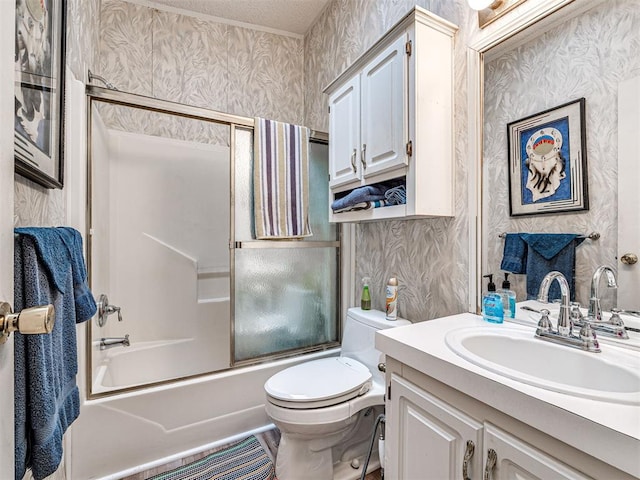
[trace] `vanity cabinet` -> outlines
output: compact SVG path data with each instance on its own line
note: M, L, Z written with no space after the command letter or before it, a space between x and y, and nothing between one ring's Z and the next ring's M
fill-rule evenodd
M440 480L477 479L494 480L563 479L584 480L592 478L631 478L618 470L568 446L489 407L387 357L387 373L385 477L391 480Z
M372 208L355 212L330 213L330 221L337 222L432 216L454 216L453 181L454 170L453 139L453 53L454 37L457 27L419 7L416 7L324 90L329 95L329 173L330 203L356 188L392 180L406 186L407 203L403 205Z

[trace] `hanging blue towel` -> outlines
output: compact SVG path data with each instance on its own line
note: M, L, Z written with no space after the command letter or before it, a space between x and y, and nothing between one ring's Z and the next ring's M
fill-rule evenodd
M575 250L585 239L575 234L539 234L521 233L521 237L528 246L526 269L527 279L527 300L537 299L540 284L545 275L554 270L562 273L569 283L571 300L575 300ZM549 291L549 301L562 298L558 283L554 281Z
M519 233L512 234L508 233L504 241L504 246L503 257L501 265L501 270L517 274L522 274L526 273L527 257L527 245Z
M29 335L15 334L14 345L15 391L14 395L15 409L15 480L22 479L27 468L31 468L34 478L40 480L56 472L62 457L62 437L67 428L79 416L80 402L76 379L78 368L77 358L76 323L90 318L97 311L91 293L86 285L86 271L82 254L82 242L78 232L71 229L51 228L16 229L14 263L15 307L16 311L39 305L53 304L55 309L55 324L51 334Z

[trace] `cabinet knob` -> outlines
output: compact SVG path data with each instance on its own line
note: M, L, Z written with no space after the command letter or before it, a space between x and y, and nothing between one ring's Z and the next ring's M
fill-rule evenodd
M633 265L637 263L638 261L638 257L636 254L632 253L627 253L623 255L622 255L620 259L623 264L628 265Z

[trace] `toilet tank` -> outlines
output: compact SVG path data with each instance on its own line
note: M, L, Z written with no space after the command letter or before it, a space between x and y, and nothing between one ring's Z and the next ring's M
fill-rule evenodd
M377 367L379 363L384 361L383 354L375 348L375 332L379 330L397 327L412 324L407 320L399 318L393 321L386 320L385 313L377 310L364 310L355 307L348 309L343 333L341 355L347 357L355 359L367 366L373 375L375 380L384 384L383 374L379 371Z

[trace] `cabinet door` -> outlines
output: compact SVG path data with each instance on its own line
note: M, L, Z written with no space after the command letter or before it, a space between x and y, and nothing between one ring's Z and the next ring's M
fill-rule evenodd
M590 478L506 432L489 423L485 423L484 434L485 480L528 480L551 479L562 479L585 480ZM491 459L493 455L495 459L495 466Z
M361 159L364 169L363 173L365 177L395 168L406 164L408 160L406 149L408 133L408 106L407 55L405 51L407 36L403 35L367 64L362 73L362 108Z
M393 480L422 480L426 479L451 480L463 478L463 466L468 441L473 442L474 450L467 460L467 476L471 478L480 478L482 465L482 424L413 384L402 378L392 375L391 384L391 399L387 404L385 476Z
M338 186L360 178L359 144L360 134L360 78L358 74L329 98L330 116L329 147L330 169L330 187Z

